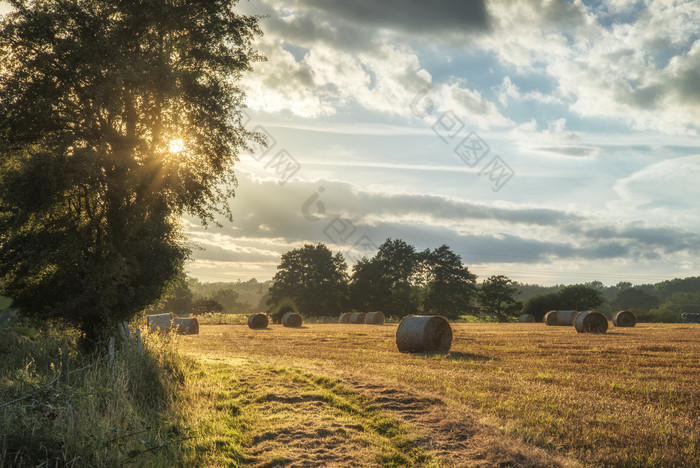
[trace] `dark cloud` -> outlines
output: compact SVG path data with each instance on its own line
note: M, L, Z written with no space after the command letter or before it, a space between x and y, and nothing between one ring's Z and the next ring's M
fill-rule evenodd
M350 184L325 180L314 182L291 181L283 186L274 181L254 181L242 174L240 178L239 197L234 204L235 222L219 233L229 237L233 246L240 238L244 245L238 250L223 245L207 248L207 253L195 252L195 258L211 260L274 262L274 251L281 253L304 242L325 242L333 251L350 252L354 244L364 236L377 246L387 238L401 238L422 250L447 244L468 263L548 263L558 260L657 260L666 255L700 252L700 235L692 232L662 227L649 227L633 224L619 226L599 225L593 220L570 212L529 207L500 207L429 195L391 194L360 190ZM331 225L339 218L350 221L344 234L340 235ZM204 235L199 228L192 228L191 232L199 232L194 241Z
M588 157L595 156L599 152L598 148L591 147L573 146L558 146L554 147L539 147L535 148L536 150L568 156L575 157Z
M334 20L341 19L347 21L389 29L405 33L424 33L437 34L458 32L481 31L488 29L489 25L489 17L484 0L465 1L461 0L435 0L431 1L419 0L351 0L296 0L296 4L312 7L325 12L328 18Z

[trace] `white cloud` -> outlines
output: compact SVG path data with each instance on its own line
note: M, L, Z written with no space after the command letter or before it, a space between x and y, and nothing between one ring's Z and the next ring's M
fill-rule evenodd
M700 197L700 155L691 155L658 162L650 165L625 178L618 181L614 188L620 199L612 204L614 208L619 209L623 212L643 213L664 219L683 218L685 222L691 221L695 226L700 227L700 216L696 214L697 201ZM693 220L689 219L687 213L692 213Z
M539 91L535 90L524 93L511 80L509 76L505 76L501 84L497 87L498 100L503 106L507 106L510 101L521 102L529 101L548 104L558 103L562 102L560 98L551 94L545 94Z

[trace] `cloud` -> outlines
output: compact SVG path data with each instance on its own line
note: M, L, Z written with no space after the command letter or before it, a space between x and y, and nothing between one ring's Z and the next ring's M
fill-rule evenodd
M694 214L697 207L697 201L700 197L700 187L697 182L700 178L700 154L686 156L670 159L652 164L617 182L614 189L621 199L611 204L616 209L627 210L631 209L649 212L660 211L662 216L666 217L671 213L689 210ZM696 221L699 216L695 215Z
M524 93L520 90L518 86L514 84L509 76L505 76L501 84L497 89L498 101L505 107L510 101L521 102L529 101L548 104L561 103L561 99L551 94L545 94L539 91L535 90Z
M428 2L421 0L385 0L378 2L371 0L297 0L284 2L285 5L294 5L300 7L310 7L323 14L323 18L332 18L368 26L372 28L377 27L410 34L428 34L441 35L447 33L463 33L467 31L484 31L488 29L490 19L483 0L476 0L467 2L460 0L435 0Z
M537 123L534 119L518 126L510 132L511 137L515 139L521 150L528 152L535 152L541 154L580 158L592 158L600 155L600 148L581 144L582 140L581 133L567 130L567 122L565 117L548 122L546 129L539 131Z
M562 262L608 260L624 261L682 257L700 252L700 234L669 226L649 226L639 221L623 223L571 212L514 204L487 204L435 195L398 193L365 190L347 183L327 180L308 182L293 180L282 186L271 180L259 179L241 173L238 197L233 205L236 221L220 230L189 226L188 233L193 241L208 250L193 253L196 260L258 263L270 265L284 252L307 243L323 242L335 251L343 252L354 261L362 255L373 256L375 248L387 238L401 238L420 249L435 248L443 244L449 245L469 264L552 264Z

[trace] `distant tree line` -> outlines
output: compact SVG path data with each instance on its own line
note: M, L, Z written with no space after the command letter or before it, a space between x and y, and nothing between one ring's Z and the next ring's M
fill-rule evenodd
M161 300L150 309L149 313L164 313L168 312L178 315L199 315L209 313L242 314L249 314L258 311L260 299L267 294L271 281L259 282L254 278L248 281L208 283L203 283L182 273L175 278L168 286Z
M388 316L399 318L416 313L439 314L451 319L456 319L464 315L477 315L503 321L511 320L522 307L514 298L519 293L513 282L504 276L493 276L477 286L477 277L463 263L461 258L446 245L430 250L419 251L413 246L400 239L387 239L379 248L375 256L361 259L350 271L341 253L332 253L325 244L307 245L283 254L266 301L272 313L279 304L292 300L301 314L308 316L335 316L347 310L369 311L380 310Z
M611 317L615 311L626 309L636 313L640 321L656 321L673 322L682 321L681 313L700 312L700 278L675 279L652 285L633 286L630 282L621 282L614 286L605 286L599 280L583 284L548 286L516 283L504 275L494 275L477 284L477 277L447 245L421 251L400 239L386 239L373 257L360 259L350 270L341 253L334 253L324 244L308 244L283 254L268 293L261 301L272 315L280 304L294 303L298 311L307 316L334 316L349 310L367 311L380 310L390 317L399 318L412 314L437 314L453 319L468 316L497 321L512 321L521 313L533 314L540 322L548 310L598 310Z

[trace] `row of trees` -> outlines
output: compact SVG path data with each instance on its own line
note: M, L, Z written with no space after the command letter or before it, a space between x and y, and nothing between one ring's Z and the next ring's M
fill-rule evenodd
M160 313L169 312L179 315L199 315L209 313L242 314L249 314L258 310L260 300L266 293L271 281L260 283L254 278L246 282L233 282L203 283L182 273L173 281L169 285L160 301L149 309L149 313Z
M331 252L324 244L306 245L283 254L266 303L273 308L285 299L292 299L300 312L308 316L332 316L351 309L368 311L379 310L390 316L399 317L417 313L438 314L454 319L464 314L485 315L504 322L520 311L521 305L514 297L519 293L513 282L504 276L492 276L477 287L476 277L462 262L461 257L445 245L432 250L419 251L401 239L386 239L373 258L364 258L353 266L351 276L342 254Z
M279 303L292 301L301 313L310 316L332 316L351 309L364 311L379 310L390 316L401 317L411 314L439 314L451 319L467 315L507 322L521 313L532 314L540 321L548 310L598 310L611 317L615 311L626 309L634 311L641 321L682 322L681 313L700 313L700 278L675 279L652 285L635 286L624 282L608 287L599 282L545 287L519 284L502 275L492 276L477 284L477 278L462 262L461 258L446 245L431 250L419 251L401 239L386 239L373 258L363 258L349 270L342 254L332 252L323 244L307 245L284 254L265 302L273 310Z

